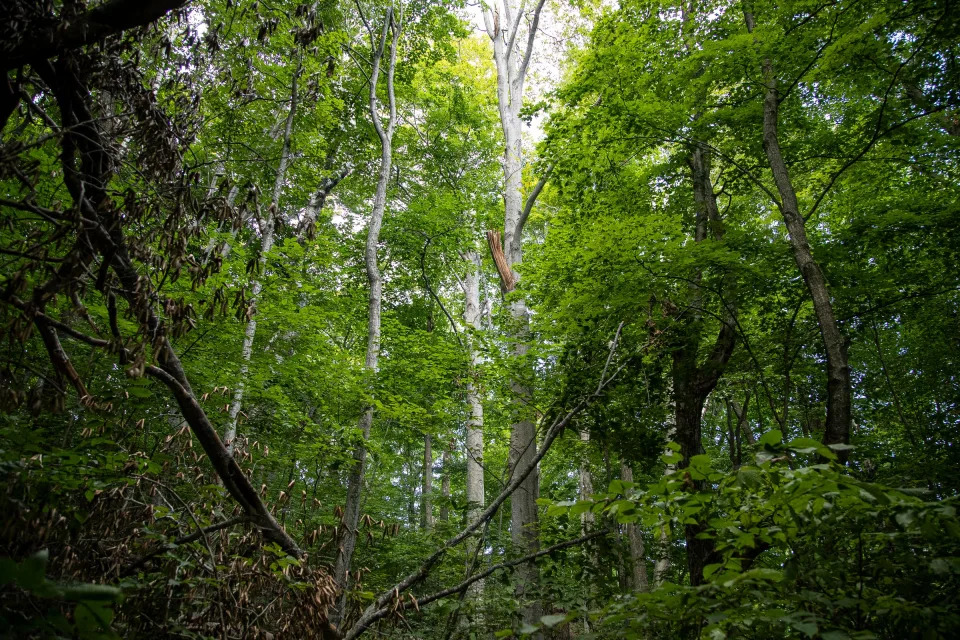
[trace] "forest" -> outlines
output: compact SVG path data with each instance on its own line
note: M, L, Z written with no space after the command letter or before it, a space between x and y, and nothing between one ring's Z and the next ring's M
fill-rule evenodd
M0 638L385 639L950 639L960 633L960 7L950 0L4 0L0 14L0 583Z

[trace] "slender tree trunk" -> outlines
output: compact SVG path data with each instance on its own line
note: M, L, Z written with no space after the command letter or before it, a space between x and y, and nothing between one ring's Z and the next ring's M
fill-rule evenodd
M590 435L589 431L581 430L580 435L581 443L584 445L581 453L582 457L579 470L579 492L582 500L589 500L594 492L592 477L590 470L588 451L590 439ZM581 514L581 522L582 532L585 536L592 529L595 522L595 517L593 512L589 510Z
M661 525L659 529L658 538L658 546L659 544L658 556L654 568L654 588L660 587L666 579L671 567L670 552L670 548L671 542L665 526Z
M642 592L649 592L649 586L645 549L642 533L637 525L629 522L624 529L627 536L632 568L632 586L635 591ZM625 462L621 462L621 479L626 482L634 483L632 467Z
M271 203L265 216L261 216L261 247L259 259L260 277L255 277L251 284L251 292L247 323L242 346L240 371L228 413L228 419L224 437L224 444L232 455L236 436L238 419L242 406L257 327L256 307L262 288L261 278L265 275L267 257L274 243L275 219L281 193L291 155L291 136L298 103L298 79L302 69L302 61L298 61L298 66L292 77L290 103L283 134L283 141L280 160L275 179Z
M671 547L671 537L667 531L667 525L661 518L661 522L658 527L656 545L656 559L654 565L654 588L661 586L666 579L671 567L670 551ZM668 380L668 386L666 394L668 402L666 421L666 439L668 443L676 440L675 410L674 404L673 380L671 376ZM669 476L676 472L676 465L672 463L666 463L663 476ZM665 453L669 455L675 452L671 449L667 449Z
M580 435L581 445L578 489L581 500L589 500L594 492L592 475L590 469L589 452L590 432L582 429ZM595 550L591 545L584 549L585 561L582 591L584 597L587 602L592 601L594 579L601 575L601 570ZM595 515L590 509L581 514L581 531L584 536L592 531L595 525ZM584 619L583 624L585 633L590 633L589 620ZM553 613L550 609L546 610Z
M812 300L825 348L827 381L827 413L824 443L828 444L849 443L851 415L851 383L845 338L839 329L825 277L819 264L814 258L807 238L804 220L800 213L796 194L780 149L778 138L778 117L779 99L771 64L767 60L764 64L764 73L767 89L764 101L764 127L763 144L781 199L781 212L788 230L794 257Z
M744 403L742 407L734 400L730 400L729 404L733 411L737 420L737 428L745 439L748 445L754 444L755 440L754 434L750 424L748 412L751 398L750 390L746 390L745 393Z
M327 199L335 187L353 171L353 165L347 162L341 169L331 176L325 177L321 182L316 192L312 195L298 226L298 235L301 241L315 237L315 227L317 218L323 209Z
M468 351L469 365L466 393L470 416L466 425L466 496L468 504L467 518L468 524L474 523L485 506L484 459L484 411L480 393L479 372L480 356L477 347L477 333L482 330L480 296L481 269L482 261L478 252L474 250L461 255L469 265L463 283L465 301L463 319L467 330L466 343ZM466 571L476 570L479 564L476 560L478 540L474 537L466 544ZM475 598L483 591L483 580L472 584L468 593ZM465 618L465 623L471 622Z
M399 27L394 20L393 9L388 7L379 36L367 25L371 46L371 70L369 92L369 113L381 143L380 171L369 223L364 258L369 288L368 311L368 333L365 360L365 367L371 379L375 376L380 352L382 285L377 252L386 203L387 190L392 166L392 142L397 117L394 84ZM371 401L358 422L364 439L354 452L354 464L348 479L343 521L344 533L341 547L335 563L334 578L342 593L338 608L331 616L331 621L336 627L345 613L349 585L347 579L357 539L362 486L365 472L366 444L370 437L374 409ZM387 75L388 113L386 128L383 123L378 105L377 86L385 51L388 57ZM389 49L387 45L388 34L392 36Z
M433 470L432 438L429 433L424 435L424 451L422 477L421 500L422 509L421 520L421 527L426 530L431 530L434 525L434 520L432 510L432 492Z
M418 480L415 461L415 453L412 446L405 447L405 455L406 461L403 467L403 479L402 484L406 498L407 510L407 520L409 528L411 531L416 529L418 522L416 503Z
M470 416L466 425L466 494L468 505L468 522L473 522L484 507L484 469L483 462L484 448L483 431L484 419L483 406L479 390L478 374L479 354L476 345L475 333L481 330L480 321L480 274L481 262L480 256L475 250L464 254L468 267L464 282L465 303L463 317L467 330L467 344L470 367L466 387L466 393Z
M812 301L825 349L827 384L827 411L824 444L847 444L850 440L851 412L851 383L846 342L836 318L827 282L820 265L814 257L807 237L804 218L800 211L796 192L780 147L778 131L780 98L772 61L767 57L762 64L765 89L763 105L763 146L780 198L778 205L788 232L790 245L797 265ZM747 10L745 16L748 32L754 32L754 16ZM841 460L846 460L846 453L840 451Z
M443 476L441 482L441 495L443 499L443 504L441 508L440 516L441 522L448 522L449 518L449 506L451 494L451 489L450 470L452 463L452 444L448 444L443 450L442 459Z

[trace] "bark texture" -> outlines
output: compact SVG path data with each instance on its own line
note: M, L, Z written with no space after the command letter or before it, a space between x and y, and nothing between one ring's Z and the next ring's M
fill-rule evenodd
M421 527L426 530L433 529L434 523L432 497L433 463L432 442L432 438L430 434L425 434L424 439L424 450L422 476L421 501Z
M807 236L804 218L800 211L798 199L779 143L779 111L780 99L777 80L772 61L768 57L761 63L765 88L763 103L763 146L780 199L777 203L789 235L790 247L805 285L811 298L825 350L827 383L827 407L825 432L823 440L825 444L848 444L850 439L851 413L851 381L846 342L835 315L827 281L819 262L815 259ZM745 17L748 31L753 32L755 24L753 14L747 11ZM839 452L842 461L846 459L846 452Z
M632 588L638 592L649 592L649 587L645 547L642 533L637 525L629 522L625 527L631 562L631 568ZM634 483L632 467L627 462L621 462L621 477L624 482Z
M675 437L681 448L682 459L679 466L681 471L688 466L692 457L702 453L702 415L707 398L718 382L735 347L736 335L732 308L725 308L723 322L710 351L702 362L700 353L704 329L702 320L704 299L700 283L703 275L699 270L691 280L691 306L678 323L673 353L673 380ZM695 243L704 242L710 234L717 241L724 235L710 174L709 156L705 146L697 144L688 159L695 203ZM705 528L705 523L685 524L685 533L688 569L691 584L695 586L703 582L703 567L711 563L715 556L714 542L697 537ZM701 482L691 482L692 491L703 489Z
M377 252L386 203L387 190L392 166L392 145L397 116L394 86L394 76L400 28L395 21L392 7L388 7L378 35L369 23L365 23L370 39L372 65L369 90L369 112L381 144L380 170L366 240L364 259L369 288L368 307L368 330L365 366L371 378L376 375L380 350L382 285ZM335 565L334 578L342 592L338 608L331 617L334 624L338 625L345 611L349 586L348 575L357 540L361 497L367 451L365 444L370 438L374 409L371 402L365 409L358 423L364 440L354 452L354 464L349 475L343 520L344 534ZM376 87L386 55L386 88L388 96L388 110L386 126L381 115Z
M470 368L466 385L466 393L470 416L466 425L466 490L468 505L468 521L473 522L484 507L484 469L483 465L484 447L483 433L484 415L477 376L480 358L476 343L476 332L480 330L481 311L480 306L480 274L481 262L480 255L474 250L463 255L468 264L468 268L463 284L465 299L463 319L467 329L467 345Z

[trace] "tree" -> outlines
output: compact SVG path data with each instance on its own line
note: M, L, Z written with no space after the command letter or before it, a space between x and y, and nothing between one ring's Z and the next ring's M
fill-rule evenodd
M378 245L387 199L387 188L392 169L393 138L397 120L397 109L394 82L398 46L403 20L402 14L395 16L393 5L387 7L379 29L374 28L357 5L370 41L369 107L371 120L381 144L380 170L367 232L364 260L369 289L369 302L367 326L367 344L364 365L371 376L376 373L380 351L382 290L383 285L378 260ZM360 514L360 504L366 456L365 442L370 438L374 409L371 403L364 411L359 424L363 438L354 455L355 464L349 477L343 520L345 531L342 549L337 558L335 578L343 593L337 615L334 619L334 625L344 613L348 583L347 579L355 546ZM381 66L386 63L387 122L379 108L378 87Z
M546 0L538 0L524 38L520 23L526 18L525 3L513 5L508 1L483 9L484 27L493 44L495 65L497 70L497 98L505 145L503 160L504 186L504 228L502 249L498 233L488 235L491 250L497 262L504 292L512 291L519 276L514 267L522 261L522 239L523 229L538 192L532 193L526 206L522 205L523 195L522 181L523 157L520 116L523 105L524 86L532 55L540 16ZM518 377L511 385L512 403L514 415L511 431L510 466L515 470L534 458L537 451L537 436L534 423L529 417L529 405L532 395L530 387ZM535 469L511 500L511 530L514 546L523 553L535 552L540 544L537 523L538 476ZM510 312L514 326L510 335L514 357L523 358L527 353L528 325L528 310L522 298L515 298L511 303ZM516 592L520 602L525 601L537 580L535 565L521 565ZM526 604L522 618L529 624L539 620L541 608L536 604Z

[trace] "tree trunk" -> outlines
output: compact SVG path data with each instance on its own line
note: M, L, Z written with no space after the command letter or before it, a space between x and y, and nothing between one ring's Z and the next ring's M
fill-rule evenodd
M590 469L589 452L590 432L585 430L580 430L581 445L578 489L581 500L589 500L594 492L592 476ZM600 568L594 547L587 547L584 551L585 561L583 585L583 595L587 602L591 601L593 592L592 585L594 576L600 576ZM585 535L592 531L595 525L595 515L590 509L581 514L581 534ZM588 622L584 619L584 631L589 632Z
M466 329L466 342L469 360L466 394L470 415L466 425L466 479L467 519L468 524L474 523L484 509L485 501L484 460L484 411L480 393L479 374L480 355L477 346L477 333L482 330L480 296L481 270L482 261L479 253L474 250L461 255L469 265L463 283L465 301L463 318ZM479 539L475 536L466 543L466 572L475 571L479 564L477 560ZM483 581L479 581L470 586L468 593L475 599L483 590Z
M431 530L434 525L434 520L432 510L432 491L433 469L432 436L429 433L424 435L424 450L422 475L421 504L422 511L421 518L421 527L426 530Z
M368 332L365 359L365 367L372 381L376 373L380 348L382 285L377 252L386 203L387 188L392 168L392 142L397 117L394 84L399 27L395 24L392 7L387 9L379 36L368 26L372 52L369 94L369 113L381 143L380 171L369 224L364 256L365 267L369 286L368 311ZM357 539L362 486L365 472L366 444L370 437L374 408L371 401L358 421L364 439L354 452L354 466L349 474L343 521L344 533L340 550L335 563L334 578L342 593L337 610L331 614L331 624L338 625L345 612L349 585L347 579ZM387 79L388 105L389 114L385 128L378 108L377 87L384 52L388 54ZM389 50L387 46L387 34L392 34ZM374 392L370 389L371 400Z
M331 176L325 177L321 182L317 190L313 195L298 225L298 235L302 241L312 239L315 235L315 227L317 218L324 207L327 199L335 187L353 171L353 165L347 162L341 169Z
M734 349L736 340L732 309L726 307L723 323L710 353L701 365L699 352L703 329L702 324L703 293L699 285L703 275L698 271L692 280L690 311L681 322L673 352L673 385L676 438L681 447L680 471L688 466L692 457L702 453L702 421L705 402L721 376ZM723 231L710 174L709 156L704 146L697 144L688 159L691 175L696 210L695 231L695 243L706 241L708 230L715 239L722 239ZM703 582L703 568L715 558L713 542L697 537L706 527L705 522L684 525L688 566L691 585L696 586ZM691 490L699 491L704 488L702 482L690 481Z
M780 198L778 205L788 231L790 245L797 265L812 301L825 350L827 383L827 411L824 444L848 444L850 440L851 410L851 384L846 342L835 316L828 286L821 267L814 257L807 237L804 219L799 209L798 198L780 147L778 134L780 97L772 62L768 57L762 64L765 87L763 106L763 146ZM750 12L744 12L749 33L754 30L754 18ZM842 461L846 459L846 453L842 451L838 453Z
M443 504L441 508L440 518L443 523L449 521L449 507L451 491L450 468L452 464L452 443L443 448L442 461L443 474L441 484L441 495L443 499Z
M649 586L645 549L642 533L637 525L629 522L626 526L626 532L630 554L632 569L632 588L638 592L649 592ZM634 482L632 469L630 465L625 462L621 462L621 477L623 481L630 483Z
M265 276L267 257L274 243L275 217L279 204L279 200L291 154L291 136L298 103L298 79L302 69L302 60L292 76L290 104L285 123L281 154L274 185L271 203L265 216L261 216L261 246L259 261L261 277ZM261 278L253 278L251 285L251 293L248 311L248 318L242 346L240 371L228 413L228 419L224 437L224 444L232 456L236 437L238 419L242 406L257 327L257 302L262 290Z
M677 440L681 447L680 453L683 458L680 464L681 473L689 464L690 458L703 453L701 436L702 413L706 395L699 390L697 384L697 366L691 366L689 357L680 357L674 356L674 390L676 406L675 417L677 429ZM714 558L714 546L712 540L701 539L696 536L705 529L705 523L699 522L695 524L688 524L684 527L688 570L692 587L701 584L703 580L703 568ZM702 482L691 481L692 490L698 491L704 488Z
M590 439L590 435L589 431L581 430L580 435L580 440L583 445L581 453L581 461L579 471L579 491L581 500L589 500L594 492L592 477L590 470L588 451ZM595 517L593 512L589 510L581 514L581 520L582 534L587 534L593 527L595 521Z
M483 405L480 395L478 378L479 353L476 347L476 332L480 331L480 274L481 262L480 255L474 250L463 255L469 264L464 282L465 303L463 317L467 330L467 344L470 367L466 387L466 393L470 416L466 425L466 494L468 505L468 522L472 523L483 509L485 500L483 456L484 452L483 427L484 423Z
M520 110L522 106L524 84L544 0L538 1L521 48L517 47L517 37L524 17L523 6L515 7L507 0L494 7L487 6L483 13L485 30L493 42L495 64L497 71L497 92L499 113L505 141L503 164L505 216L504 235L504 254L511 269L522 261L522 171L523 167ZM510 383L512 416L509 464L511 471L522 468L535 458L537 452L536 429L530 415L531 390L521 379L515 378ZM511 535L514 549L520 556L536 552L539 547L537 506L539 474L535 468L511 497ZM523 606L523 622L537 625L542 612L541 604L529 601L529 593L538 581L539 572L535 563L526 563L516 568L516 596ZM509 337L512 342L512 354L519 360L527 354L528 314L525 301L518 298L509 305L513 328ZM513 271L513 281L518 281L518 274Z

